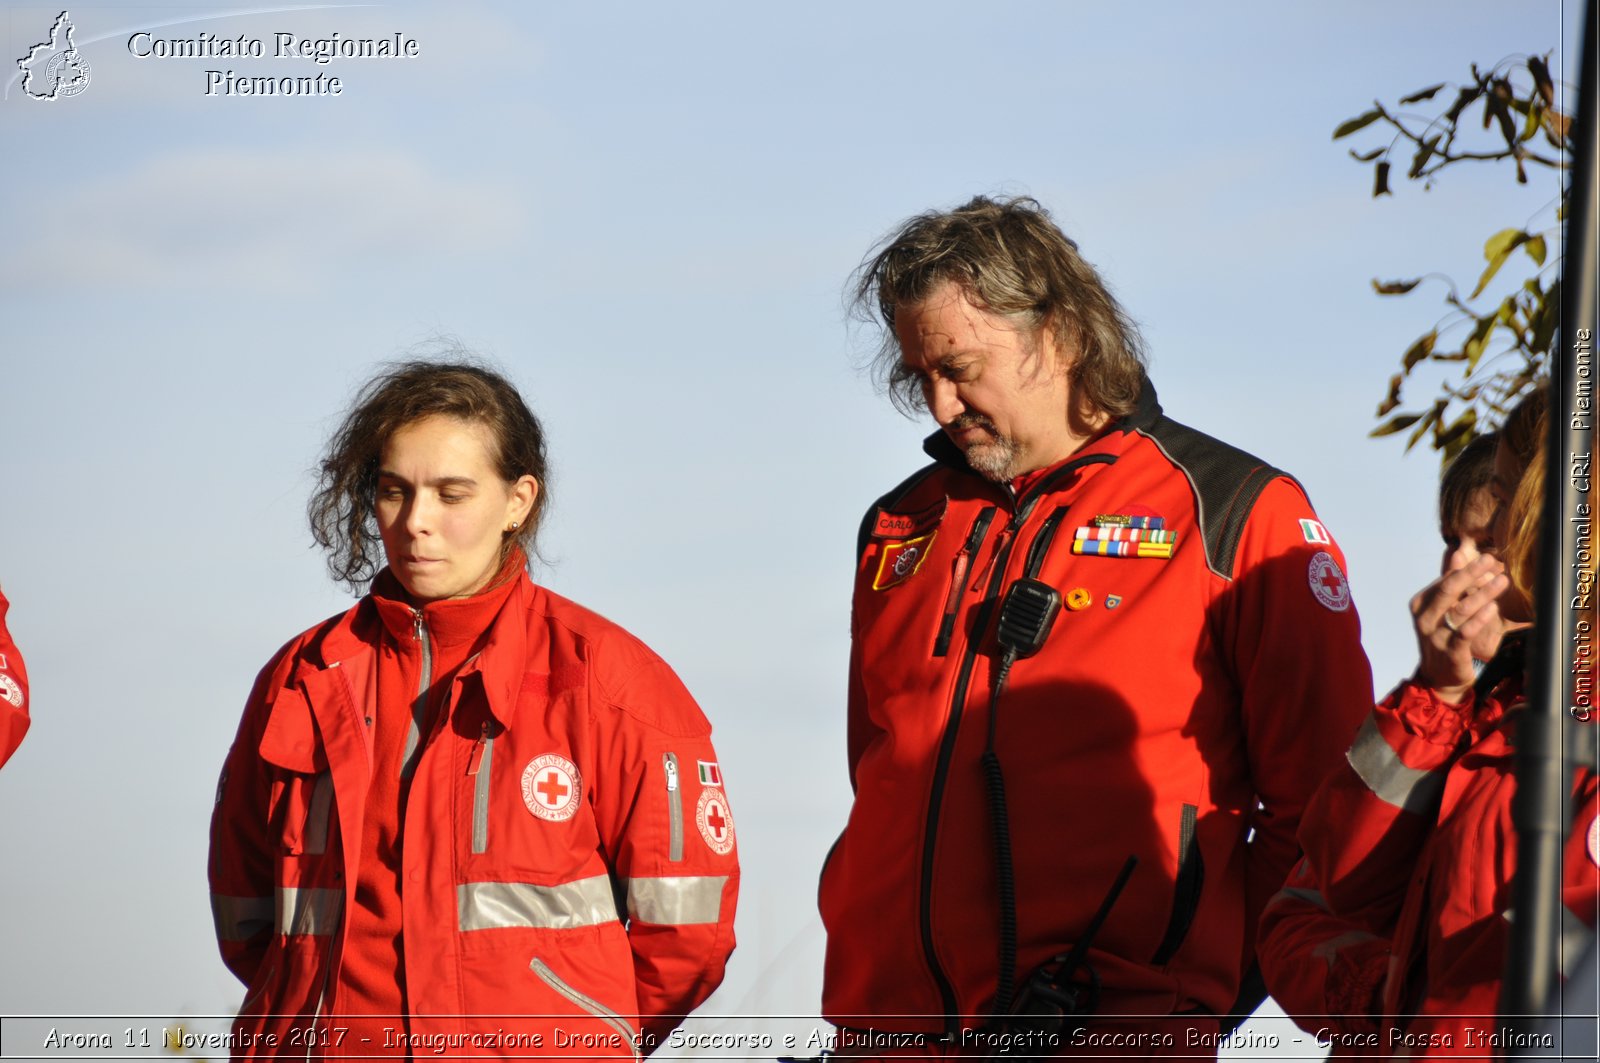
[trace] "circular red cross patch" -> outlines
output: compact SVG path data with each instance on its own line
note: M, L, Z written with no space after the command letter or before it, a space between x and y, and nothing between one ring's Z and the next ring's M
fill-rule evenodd
M1327 551L1318 551L1311 559L1308 568L1308 581L1310 589L1318 602L1331 611L1340 612L1348 610L1351 604L1351 596L1348 582L1338 564Z
M696 821L699 831L709 847L719 855L727 854L734 846L734 825L725 796L719 788L702 789L697 806Z
M549 821L557 822L569 819L575 814L581 801L582 789L581 777L575 764L556 754L545 754L529 762L522 775L521 786L524 803L536 817Z

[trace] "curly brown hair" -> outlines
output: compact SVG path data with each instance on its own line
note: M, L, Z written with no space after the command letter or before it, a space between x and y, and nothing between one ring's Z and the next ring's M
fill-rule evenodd
M951 212L931 211L911 218L882 241L853 275L851 307L857 320L882 324L881 341L870 365L874 376L898 408L909 413L926 409L918 378L903 367L895 328L897 310L924 302L942 283L953 282L981 308L1011 319L1020 330L1034 335L1046 325L1078 352L1070 374L1073 388L1094 409L1116 418L1130 414L1138 399L1144 368L1143 346L1138 331L1094 269L1036 200L1028 197L997 199L979 196Z
M329 574L360 595L386 562L374 510L380 457L390 437L399 429L429 416L449 416L487 428L497 451L490 457L503 480L509 484L528 474L540 483L532 508L519 529L505 534L502 557L519 545L532 557L536 531L549 499L546 447L542 426L513 385L497 372L465 359L466 352L452 348L453 361L413 360L390 364L359 391L321 459L318 485L307 506L313 540L326 551Z

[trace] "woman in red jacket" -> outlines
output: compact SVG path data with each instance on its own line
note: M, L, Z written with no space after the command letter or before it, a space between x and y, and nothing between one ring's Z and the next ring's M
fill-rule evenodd
M1514 410L1501 430L1492 489L1499 505L1492 533L1506 559L1453 557L1449 571L1411 600L1421 659L1416 673L1375 708L1347 753L1347 761L1315 795L1301 823L1306 881L1317 884L1330 912L1393 942L1373 1029L1329 1037L1336 1047L1371 1049L1383 1057L1430 1055L1477 1058L1505 1055L1511 1047L1496 1018L1509 934L1516 841L1511 819L1513 749L1517 720L1525 704L1520 661L1488 692L1474 673L1472 645L1503 622L1531 621L1534 556L1543 490L1544 400L1541 391ZM1589 935L1600 893L1600 811L1595 772L1588 767L1575 772L1571 783L1574 823L1563 860L1564 957L1574 963ZM1316 953L1301 958L1306 963L1334 962Z
M355 607L294 638L260 673L221 777L213 822L210 875L217 934L225 961L249 988L234 1030L235 1054L543 1056L633 1058L646 1054L719 984L730 949L738 875L731 818L705 718L670 668L623 629L529 581L524 566L548 491L542 427L504 378L474 365L411 362L386 371L364 388L330 445L309 517L335 577L368 592Z

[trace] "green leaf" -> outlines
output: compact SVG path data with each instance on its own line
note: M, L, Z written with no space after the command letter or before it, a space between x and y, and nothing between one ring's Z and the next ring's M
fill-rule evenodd
M1533 78L1537 90L1546 107L1553 107L1555 102L1554 87L1548 66L1540 56L1531 56L1526 65Z
M1417 425L1408 440L1406 446L1408 451L1419 441L1429 428L1437 424L1444 407L1444 400L1440 400L1428 412Z
M1515 228L1508 228L1497 232L1486 241L1484 253L1487 260L1506 255L1518 245L1528 239L1529 235L1523 230Z
M1542 124L1543 108L1536 103L1527 107L1526 118L1519 140L1526 142L1536 135Z
M1521 229L1509 228L1497 233L1489 238L1485 245L1485 256L1488 261L1488 265L1479 280L1469 299L1477 298L1482 292L1510 255L1514 249L1530 239L1530 235Z
M1419 414L1402 414L1373 429L1369 434L1369 438L1378 438L1400 432L1416 423L1423 416Z
M1447 455L1452 455L1476 435L1477 414L1475 409L1469 408L1448 425L1441 430L1435 439L1435 447L1446 451Z
M1375 278L1370 282L1376 293L1382 295L1396 295L1408 293L1420 284L1421 278L1399 281L1387 281L1381 282Z
M1410 169L1408 173L1409 178L1414 179L1420 176L1424 167L1434 153L1437 145L1442 137L1442 134L1435 134L1420 145L1415 155Z
M1376 416L1381 417L1386 415L1398 406L1401 400L1400 395L1404 379L1403 374L1395 374L1390 377L1387 395L1376 411Z
M1386 194L1391 194L1388 185L1388 181L1390 170L1390 164L1386 161L1377 163L1375 170L1375 178L1373 198Z
M1456 100L1444 116L1443 121L1447 124L1453 124L1457 122L1463 110L1481 95L1481 89L1475 86L1469 86L1461 89Z
M1398 101L1401 105L1407 105L1430 99L1442 89L1444 88L1446 83L1439 83L1402 98Z
M1375 108L1342 123L1335 129L1332 139L1337 140L1349 135L1371 124L1380 118L1383 112L1380 108Z
M1545 238L1541 236L1532 236L1523 243L1524 249L1537 265L1542 266L1545 261L1547 250Z
M1529 348L1534 355L1547 354L1561 315L1561 281L1557 279L1544 294L1535 312L1530 313L1533 327L1533 335L1529 342Z
M1437 330L1432 330L1417 339L1408 349L1405 353L1402 360L1403 370L1408 373L1416 365L1430 356L1438 339Z
M1357 161L1363 163L1373 161L1385 153L1389 149L1386 147L1377 147L1368 152L1359 154L1353 149L1349 149L1350 156Z
M1475 370L1477 365L1488 345L1488 339L1499 323L1497 316L1490 315L1481 318L1472 335L1462 347L1467 361L1466 375L1470 376Z

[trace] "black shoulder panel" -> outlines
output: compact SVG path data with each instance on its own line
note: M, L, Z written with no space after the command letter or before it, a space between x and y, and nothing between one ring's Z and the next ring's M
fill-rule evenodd
M1162 415L1148 426L1137 430L1152 441L1171 462L1185 474L1194 493L1208 567L1221 578L1231 579L1242 531L1258 498L1268 484L1279 477L1292 478L1254 456Z
M939 468L939 463L935 462L921 468L873 503L865 512L858 530L856 556L858 560L864 552L870 536L870 531L879 508L893 508L913 488L925 478Z

